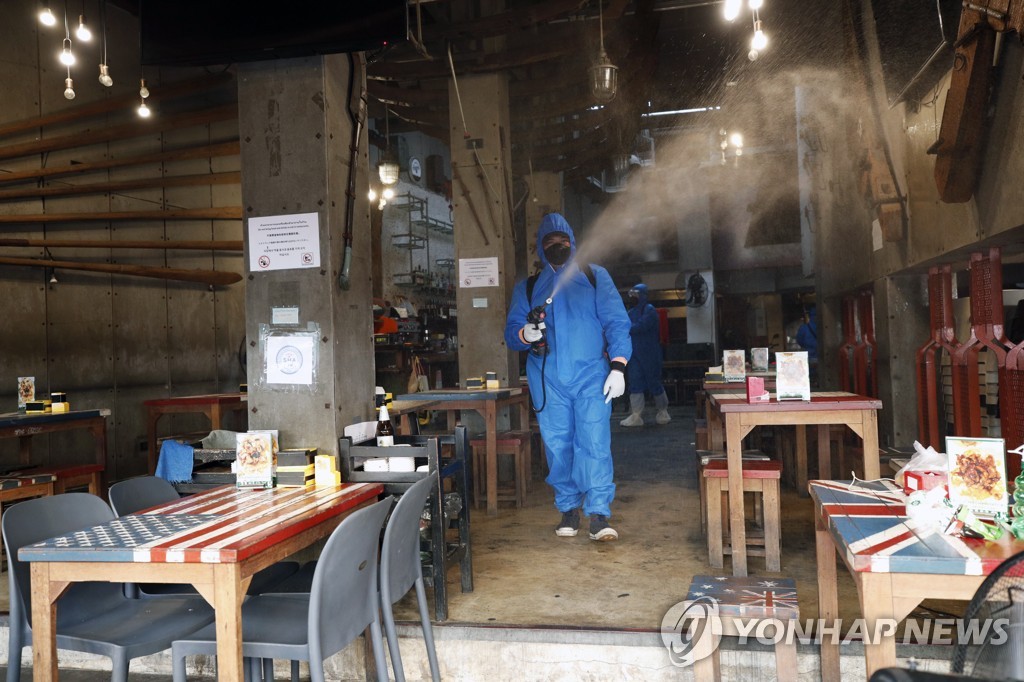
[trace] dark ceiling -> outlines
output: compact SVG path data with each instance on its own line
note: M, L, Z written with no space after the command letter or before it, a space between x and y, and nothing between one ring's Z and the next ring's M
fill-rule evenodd
M753 14L745 5L735 23L724 21L722 0L408 0L409 40L394 42L383 49L367 52L371 116L383 119L385 103L390 112L390 131L418 130L444 141L450 136L449 81L471 74L505 73L509 80L513 174L521 176L532 170L563 172L566 182L583 181L609 167L612 157L630 153L641 128L654 137L681 128L698 127L715 132L736 109L754 112L769 147L788 144L794 134L789 123L795 71L814 79L814 69L836 69L843 57L846 26L855 25L865 5L859 0L765 0L759 14L771 43L756 61L748 60ZM893 11L888 2L874 2L881 25L882 56L902 70L886 84L905 80L927 56L939 35L934 0L906 1L907 10ZM603 20L605 46L612 63L619 67L619 90L613 101L598 108L589 88L589 70L599 53L599 11ZM643 116L649 112L721 106L705 115ZM139 0L110 0L114 5L138 14ZM347 10L332 4L336 25L344 31ZM773 80L783 86L766 95ZM394 5L401 0L381 1L381 7ZM949 6L954 0L939 0L939 6Z
M843 45L837 30L841 3L831 0L765 0L760 15L772 43L756 62L747 60L754 19L746 6L734 24L724 21L722 0L509 0L497 14L481 11L487 3L464 0L431 0L411 2L412 34L422 39L395 45L379 54L369 54L369 92L375 115L383 116L381 101L392 111L391 130L417 129L445 140L449 131L448 84L452 76L447 54L450 49L455 75L502 72L509 76L514 174L525 175L529 163L534 170L560 171L571 184L608 167L611 156L630 152L639 129L671 129L698 124L717 131L718 124L706 117L685 116L643 117L646 112L721 106L743 90L756 99L756 90L744 86L792 68L833 64ZM619 92L611 103L598 109L589 90L588 71L599 51L598 7L602 5L606 51L619 69Z

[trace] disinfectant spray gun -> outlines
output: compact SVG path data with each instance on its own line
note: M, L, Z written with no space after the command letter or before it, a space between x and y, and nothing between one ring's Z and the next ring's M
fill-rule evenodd
M543 304L535 307L528 313L527 322L535 325L541 331L542 337L537 341L531 343L531 352L538 356L545 356L549 350L546 341L546 325L544 321L546 314L546 307L551 304L552 298L548 297Z

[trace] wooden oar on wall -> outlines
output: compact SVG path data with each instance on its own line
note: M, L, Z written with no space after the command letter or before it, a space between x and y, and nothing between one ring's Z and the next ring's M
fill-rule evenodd
M225 286L241 281L242 277L239 273L208 270L196 270L123 264L100 263L9 257L0 257L0 265L9 265L86 271L200 283L212 286Z
M243 251L243 242L239 240L217 240L171 241L149 240L86 240L31 238L0 238L0 247L31 247L54 248L114 248L137 249L194 250Z

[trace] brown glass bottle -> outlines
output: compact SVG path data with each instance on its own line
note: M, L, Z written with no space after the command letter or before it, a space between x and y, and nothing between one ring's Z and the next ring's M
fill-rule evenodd
M390 419L386 405L381 405L376 430L377 447L386 447L394 445L394 439L395 431L392 423Z

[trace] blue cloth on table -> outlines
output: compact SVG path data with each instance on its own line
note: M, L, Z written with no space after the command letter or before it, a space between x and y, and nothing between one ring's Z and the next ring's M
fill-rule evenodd
M181 442L168 439L162 442L157 465L155 475L172 483L188 482L192 480L193 462L193 447Z

